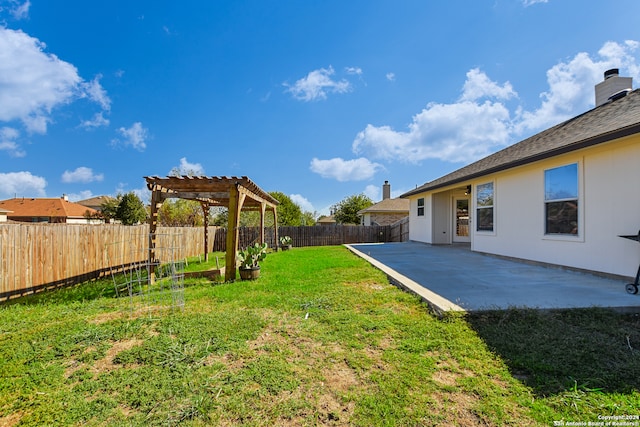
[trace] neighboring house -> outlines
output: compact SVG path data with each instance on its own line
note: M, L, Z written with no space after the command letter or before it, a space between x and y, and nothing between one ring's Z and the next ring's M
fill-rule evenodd
M640 247L637 242L619 236L637 234L640 227L640 90L631 91L631 79L619 77L616 69L605 72L605 81L596 86L596 108L406 193L401 196L410 200L410 240L435 244L470 243L471 250L480 252L628 277L635 276L640 260Z
M39 223L73 223L77 224L100 223L104 222L101 220L93 219L89 220L86 216L88 214L96 215L98 212L93 209L75 203L69 202L65 195L61 198L16 198L0 201L0 209L11 210L7 215L9 220L20 222Z
M102 213L102 205L106 202L117 200L110 196L100 195L102 196L98 196L91 198L87 199L78 201L76 203L95 210Z
M7 216L11 213L11 211L3 209L0 208L0 222L7 222L8 218Z
M390 196L391 192L390 185L386 180L383 186L383 200L365 209L358 211L358 215L361 216L361 225L369 226L370 225L379 225L383 226L392 224L408 216L409 216L410 202L408 199L396 198L392 199Z
M323 216L319 218L316 222L316 225L325 226L329 226L336 225L336 221L333 215L329 215L331 216Z

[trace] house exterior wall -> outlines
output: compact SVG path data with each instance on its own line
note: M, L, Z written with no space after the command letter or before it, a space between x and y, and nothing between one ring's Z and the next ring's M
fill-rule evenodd
M432 233L432 242L435 244L448 244L452 243L452 217L451 194L450 190L445 192L440 192L433 195L432 202L433 215L432 219L433 223Z
M432 199L432 194L423 194L410 198L410 211L409 215L410 219L409 240L420 241L420 242L433 243L433 225L431 212L433 204ZM418 199L424 198L424 216L417 216L418 208Z
M638 186L640 182L640 136L633 136L476 179L470 182L472 186L471 205L471 249L475 251L631 277L635 276L640 260L640 244L617 236L637 234L640 227L640 198ZM545 235L544 188L544 170L574 163L578 163L579 227L577 235ZM425 216L418 220L415 215L415 200L422 197L426 200L437 200L443 198L453 190L445 188L411 197L411 224L410 239L430 243L440 243L433 237L438 235L422 225L433 217L434 225L443 214L431 206L425 210ZM477 185L494 182L494 232L476 231L476 197Z

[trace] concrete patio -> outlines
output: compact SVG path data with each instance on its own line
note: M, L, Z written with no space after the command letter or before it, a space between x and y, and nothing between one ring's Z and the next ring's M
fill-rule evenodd
M467 245L431 245L415 242L345 245L352 251L386 273L394 284L418 295L437 312L452 311L476 311L496 309L521 308L552 309L601 307L614 308L621 311L640 312L640 294L632 295L625 292L625 284L633 280L607 277L555 267L528 263L472 252Z

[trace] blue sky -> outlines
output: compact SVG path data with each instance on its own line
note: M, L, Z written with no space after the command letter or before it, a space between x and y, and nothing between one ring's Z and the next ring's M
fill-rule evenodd
M316 1L172 1L0 0L0 198L70 196L71 200L135 191L145 198L144 175L166 176L174 168L212 176L248 176L264 190L287 193L306 211L328 214L329 207L350 195L363 193L378 202L384 180L390 180L393 197L594 107L594 86L609 68L620 68L620 74L640 81L640 31L634 20L640 13L638 0L586 1L582 0Z

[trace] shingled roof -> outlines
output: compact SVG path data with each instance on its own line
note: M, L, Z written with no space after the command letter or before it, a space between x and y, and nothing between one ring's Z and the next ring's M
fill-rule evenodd
M90 208L59 198L12 198L0 202L0 208L12 211L9 217L40 217L63 218L84 218L86 211L93 214L97 212Z
M407 213L408 215L410 208L410 201L406 199L393 198L395 199L386 199L357 212L360 215L367 213Z
M490 174L592 146L604 143L635 134L640 133L640 90L634 90L625 97L607 103L566 121L495 153L399 196L406 197L452 185Z

